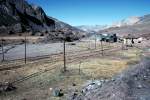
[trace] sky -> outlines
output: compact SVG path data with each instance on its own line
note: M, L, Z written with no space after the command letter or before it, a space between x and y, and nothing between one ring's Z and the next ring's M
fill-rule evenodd
M69 24L74 26L85 25L110 25L115 22L123 19L128 17L135 16L142 16L148 14L150 14L150 0L26 0L31 4L35 4L41 6L44 10L47 15L58 19Z

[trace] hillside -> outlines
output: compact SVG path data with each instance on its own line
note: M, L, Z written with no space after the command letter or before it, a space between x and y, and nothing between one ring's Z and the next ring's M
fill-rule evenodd
M138 20L136 16L136 22L134 18L134 21L131 21L131 18L130 21L131 22L126 22L125 26L124 24L125 22L123 23L119 26L114 26L110 28L100 31L98 32L101 33L115 33L120 36L123 36L128 34L132 34L138 36L142 36L148 38L150 38L150 15L144 15L146 16L138 17ZM132 24L130 23L132 22ZM130 24L127 24L128 23Z
M75 36L78 38L80 38L85 34L81 34L84 32L80 30L56 19L51 17L47 16L42 8L38 6L29 4L27 1L23 0L0 0L0 34L1 36L6 35L4 36L11 35L16 35L16 33L30 32L33 33L29 35L40 35L42 34L37 34L38 32L43 33L43 34L48 33L51 35L53 35L54 34L50 32L56 30L57 31L61 29L65 29L70 31L70 35ZM58 35L58 33L54 33L57 35Z
M150 90L149 80L150 78L150 73L149 75L150 69L150 65L149 67L150 61L148 60L142 60L140 63L132 67L131 67L127 70L126 70L122 73L114 77L110 80L105 83L101 86L96 87L96 85L92 87L93 89L92 88L89 92L88 90L84 95L75 96L77 97L73 99L68 99L71 100L149 100L150 96L149 94Z

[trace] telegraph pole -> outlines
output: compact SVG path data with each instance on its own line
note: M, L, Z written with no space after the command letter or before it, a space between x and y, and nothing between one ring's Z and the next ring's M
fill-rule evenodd
M2 52L2 63L5 59L4 50L4 40L2 38L1 42Z
M95 50L96 48L96 32L95 34Z
M25 44L25 65L26 63L26 57L27 59L26 52L26 41L27 43L26 38L26 33L25 36L25 42L24 40Z
M104 51L103 48L103 44L101 39L101 47L102 57L104 55L103 52Z
M64 31L66 30L62 31L64 30L60 31L63 35L62 40L63 38L63 56L64 66L63 71L66 72L67 71L66 64L66 41L65 32Z
M64 72L66 72L66 50L65 41L65 37L64 39L63 45L64 51Z
M122 51L124 48L124 41L122 39Z

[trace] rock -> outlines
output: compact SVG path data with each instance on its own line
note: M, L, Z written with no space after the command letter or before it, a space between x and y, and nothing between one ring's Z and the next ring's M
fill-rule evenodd
M76 86L76 84L74 83L72 83L72 86Z
M7 92L12 91L16 89L17 88L10 83L8 82L3 83L5 84L0 83L0 92Z
M22 28L20 23L14 25L12 30L13 30L14 33L18 33L22 32Z
M54 89L53 92L53 96L58 97L60 97L64 95L63 91L61 90L63 89Z
M78 95L78 93L73 93L71 96L71 100L74 100Z
M20 99L23 100L28 100L26 98L22 98L24 99Z
M85 94L88 92L97 88L100 88L105 81L103 80L92 80L88 81L85 85L84 87L83 85L82 93Z

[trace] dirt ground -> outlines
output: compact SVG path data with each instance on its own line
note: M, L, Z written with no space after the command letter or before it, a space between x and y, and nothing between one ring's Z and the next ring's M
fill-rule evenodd
M67 63L67 72L65 73L62 72L63 65L63 61L55 62L50 62L50 59L46 62L35 63L31 64L23 65L25 66L16 69L1 71L0 73L1 79L0 77L0 82L12 82L16 80L23 79L25 80L19 81L13 84L18 88L15 91L7 92L0 93L0 100L66 100L66 97L70 91L75 90L80 90L80 89L84 83L88 80L97 79L109 79L113 76L116 75L129 67L136 64L140 61L141 57L145 56L144 54L149 52L144 50L146 46L138 48L136 47L130 47L126 50L120 50L113 52L104 52L104 56L102 56L99 52L98 54L94 56L90 56L87 58L81 59L77 59L79 60L69 63ZM63 90L64 96L62 97L54 97L52 91L52 90L56 88L58 88ZM113 44L116 46L119 44ZM75 86L72 85L75 84Z

